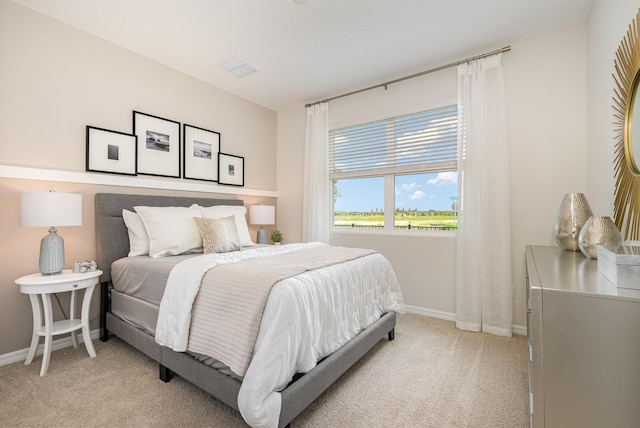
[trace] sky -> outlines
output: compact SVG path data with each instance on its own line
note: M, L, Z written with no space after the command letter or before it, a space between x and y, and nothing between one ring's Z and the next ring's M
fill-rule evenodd
M443 172L437 173L408 175L396 176L395 185L395 208L426 210L432 209L439 210L451 210L452 198L458 196L457 177L457 172ZM336 201L334 209L338 211L383 211L384 203L384 179L380 177L361 179L339 180L338 185L340 196Z

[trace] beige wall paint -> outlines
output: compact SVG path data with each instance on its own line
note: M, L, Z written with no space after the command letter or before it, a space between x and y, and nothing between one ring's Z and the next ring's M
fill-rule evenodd
M505 84L507 93L512 233L512 272L514 284L514 325L526 325L524 250L526 245L556 245L551 232L562 196L568 192L585 192L589 197L587 186L586 119L586 35L585 26L579 26L541 37L512 43L513 50L504 57Z
M528 244L553 245L552 228L559 203L564 192L587 192L586 113L586 30L584 25L536 38L511 41L512 51L502 55L507 96L512 227L512 269L514 289L514 325L526 325L524 266L524 247ZM332 243L350 246L366 246L377 249L389 258L399 278L406 302L413 310L446 317L455 313L455 237L411 237L341 233L332 235ZM395 85L330 102L330 122L339 126L428 108L450 99L456 100L456 70L449 69ZM305 113L302 107L278 114L278 187L280 207L287 207L290 218L301 218L302 178L297 179L291 171L282 171L281 162L283 153L287 153L287 164L302 163L303 155ZM297 239L301 239L301 224L297 222L290 232Z
M223 152L245 157L245 186L250 188L276 190L275 162L276 113L117 46L10 2L0 2L0 50L3 65L0 76L0 115L2 122L0 129L0 164L38 167L71 171L85 171L85 126L89 125L125 132L132 132L132 111L135 110L222 133L221 148Z
M256 203L276 204L276 113L97 38L10 2L1 1L0 9L0 166L17 166L27 177L0 176L0 205L2 209L0 256L0 356L27 349L30 340L32 317L28 296L20 294L14 282L18 277L38 271L39 240L47 233L46 228L23 228L19 226L19 194L24 191L45 191L50 190L75 192L83 194L83 225L79 227L62 227L58 230L65 240L67 268L75 261L95 258L94 213L93 199L95 192L105 192L235 198L244 200L246 206ZM190 180L102 175L96 184L82 183L83 173L77 182L39 180L39 174L56 175L56 171L82 173L85 169L85 126L90 125L125 132L132 132L132 110L136 110L220 132L222 151L245 157L245 187L237 190L240 195L228 194L234 187L213 185L203 190L203 183ZM91 310L92 319L98 317L98 297L96 293ZM109 178L116 182L127 181L125 186L111 186ZM68 305L68 296L61 295L62 304ZM56 320L61 316L59 309L54 308ZM251 236L255 238L256 228L250 227ZM90 327L98 328L95 320Z
M302 242L302 190L303 186L304 148L306 121L306 111L303 105L298 108L278 113L278 142L277 171L278 203L277 212L279 229L283 232L284 242Z

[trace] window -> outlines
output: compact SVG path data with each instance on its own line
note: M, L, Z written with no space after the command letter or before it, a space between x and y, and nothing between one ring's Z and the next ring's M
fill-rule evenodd
M329 132L329 178L333 181L334 197L334 227L341 228L400 230L457 230L457 106L448 106L442 108L334 130Z

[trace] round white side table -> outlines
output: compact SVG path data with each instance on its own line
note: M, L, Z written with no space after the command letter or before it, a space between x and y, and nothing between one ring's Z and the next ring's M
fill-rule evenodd
M59 274L50 275L34 274L21 277L14 282L20 286L20 292L29 295L33 313L33 330L31 344L25 362L25 366L31 363L36 353L40 337L45 336L43 358L40 376L44 376L48 370L53 336L67 333L71 333L74 348L78 347L77 330L81 329L85 346L90 357L96 357L96 353L91 340L89 326L89 310L92 294L102 272L98 270L84 273L74 273L68 269ZM70 319L53 322L51 294L71 291L70 310ZM76 301L76 291L85 289L80 319L76 319L75 315ZM39 303L42 299L42 307ZM42 316L44 310L44 321Z

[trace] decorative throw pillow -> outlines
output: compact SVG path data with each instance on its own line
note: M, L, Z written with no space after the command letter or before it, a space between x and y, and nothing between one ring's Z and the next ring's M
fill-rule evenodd
M153 258L157 258L170 255L177 255L189 252L202 251L202 239L193 218L201 216L199 207L195 204L190 207L151 207L139 206L133 207L141 217L149 237L149 255Z
M201 234L205 254L212 253L220 253L240 250L241 248L239 241L238 233L234 216L224 217L226 218L216 219L193 217Z
M246 209L244 206L218 205L216 206L204 207L200 206L201 217L206 218L212 218L217 219L230 216L234 216L238 235L240 239L240 246L250 246L254 245L251 239L246 220Z
M130 246L130 250L128 254L129 257L144 255L148 255L149 251L149 238L143 222L138 214L127 210L123 210L122 213L124 221L128 231Z

